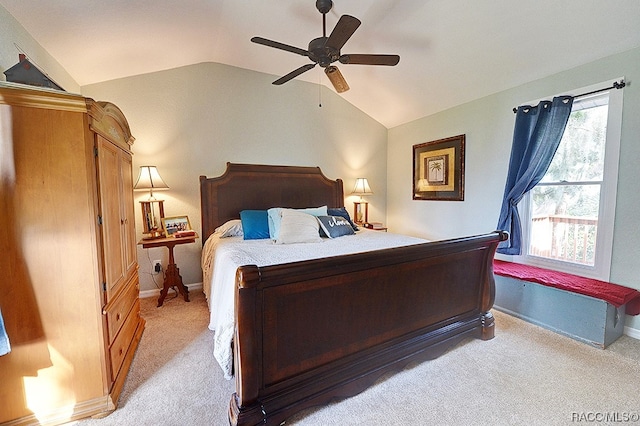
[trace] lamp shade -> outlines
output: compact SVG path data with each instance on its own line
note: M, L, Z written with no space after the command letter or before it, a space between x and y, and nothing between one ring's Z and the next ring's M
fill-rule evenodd
M373 193L370 187L366 178L357 178L356 181L355 186L352 192L352 194L356 195L360 195L360 196L373 194Z
M169 187L163 180L159 174L156 166L141 166L140 169L138 178L134 186L134 189L139 190L150 190L150 197L153 198L153 190L165 189L169 189Z

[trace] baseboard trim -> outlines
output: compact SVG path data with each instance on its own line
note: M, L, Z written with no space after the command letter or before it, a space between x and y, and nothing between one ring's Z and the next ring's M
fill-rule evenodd
M40 411L37 416L33 414L6 422L1 423L4 426L19 426L42 425L59 425L78 420L85 419L91 417L98 418L105 417L113 411L115 407L109 395L75 403L70 406L58 407L48 411Z
M640 340L640 330L626 326L624 328L624 334L635 339L636 339Z
M161 289L153 289L151 290L141 290L139 294L140 299L141 298L158 297ZM190 292L193 290L202 290L202 284L201 282L199 283L187 284L186 286Z

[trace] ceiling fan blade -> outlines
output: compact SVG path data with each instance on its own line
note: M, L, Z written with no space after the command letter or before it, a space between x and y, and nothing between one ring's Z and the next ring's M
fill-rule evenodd
M304 56L308 56L308 51L303 49L292 46L260 37L254 37L250 40L255 43L279 49L298 54Z
M361 20L349 15L342 15L326 42L325 45L335 49L339 51L356 30L361 24Z
M335 89L337 93L342 93L350 89L346 81L337 67L333 66L329 66L325 68L325 72Z
M301 67L293 71L273 82L272 84L277 85L281 85L285 83L303 73L310 70L315 67L315 63L311 64L308 64Z
M340 56L339 61L344 64L379 65L394 66L398 64L400 59L399 55L373 54L347 54Z

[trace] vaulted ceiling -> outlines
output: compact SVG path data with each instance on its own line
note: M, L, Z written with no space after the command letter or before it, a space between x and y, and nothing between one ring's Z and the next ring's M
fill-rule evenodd
M400 63L393 67L337 64L351 89L340 95L388 128L616 53L640 46L640 2L636 0L534 0L334 0L333 8L327 15L327 34L331 31L342 14L358 17L363 23L344 46L341 53L388 53L401 55ZM3 5L48 52L82 85L203 62L216 62L270 74L276 79L311 61L306 57L252 43L250 37L259 36L304 49L311 40L322 35L322 17L311 0L1 0ZM319 66L296 78L333 88Z

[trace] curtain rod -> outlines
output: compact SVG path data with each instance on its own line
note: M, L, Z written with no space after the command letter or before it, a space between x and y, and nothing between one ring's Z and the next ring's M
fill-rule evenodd
M585 93L577 95L573 97L574 99L598 93L612 89L621 89L625 87L626 85L624 79L619 82L613 82L612 86L600 89ZM516 113L518 109L519 108L513 108L513 112Z

